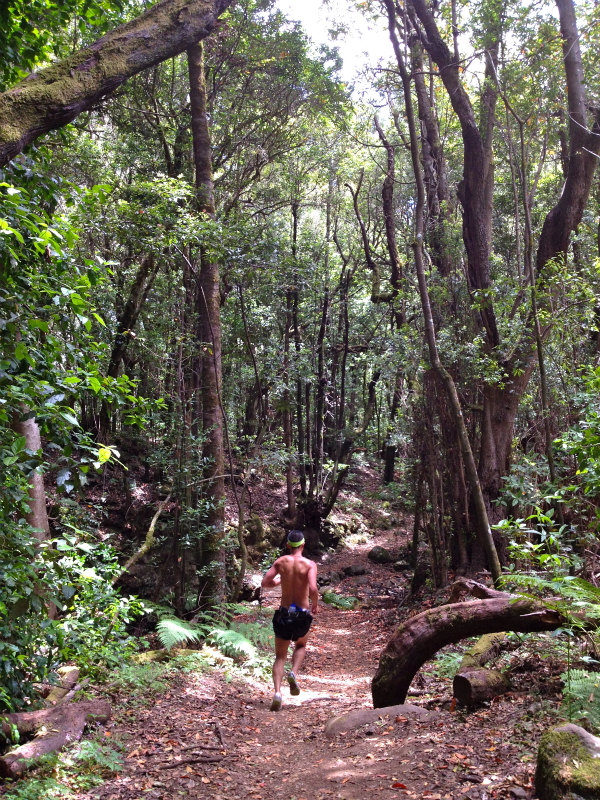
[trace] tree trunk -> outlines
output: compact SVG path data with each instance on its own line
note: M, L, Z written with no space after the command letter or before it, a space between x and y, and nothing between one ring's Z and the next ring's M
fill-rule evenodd
M73 120L82 112L92 109L102 100L109 96L130 77L182 52L210 34L216 25L218 17L230 4L231 0L163 0L135 19L114 29L89 46L38 72L34 72L14 87L0 95L0 166L4 165L41 134L64 126Z
M477 536L486 555L487 563L495 583L499 581L501 573L499 558L494 545L484 498L468 434L456 385L451 374L440 361L427 283L423 249L424 243L424 220L425 190L419 153L417 130L412 98L410 77L405 64L396 32L395 9L392 0L385 0L388 16L389 35L393 46L403 86L406 116L410 134L410 144L412 165L417 189L417 197L415 207L415 235L413 243L414 256L425 330L425 334L431 365L438 375L447 393L457 437L476 514L476 528ZM492 324L493 318L488 316L488 324Z
M208 511L206 521L208 532L203 541L201 566L209 570L204 585L202 603L207 606L220 603L225 595L224 555L222 549L225 504L222 392L221 320L220 315L220 281L218 264L211 258L205 248L201 248L196 310L198 319L199 339L198 346L202 346L201 359L202 381L201 385L202 427L205 438L202 454L206 465L204 472ZM202 214L215 217L211 147L206 102L206 87L202 44L188 48L188 63L190 90L190 102L198 210Z
M31 474L29 480L29 512L26 517L27 522L33 529L35 537L41 542L50 538L50 528L47 513L45 488L43 475L35 469ZM25 437L27 449L36 452L40 451L42 446L40 432L35 418L31 417L24 420L17 420L14 425L16 432L21 436Z
M129 293L126 304L120 316L108 366L106 371L107 377L118 378L121 363L124 357L128 345L134 335L134 330L141 311L159 270L160 266L156 265L153 253L143 256ZM107 442L110 410L107 402L103 400L100 413L99 436L101 442Z

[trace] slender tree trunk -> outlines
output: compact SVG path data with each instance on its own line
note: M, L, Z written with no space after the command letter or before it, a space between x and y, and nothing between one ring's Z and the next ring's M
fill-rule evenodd
M34 535L38 541L43 542L50 538L50 530L46 505L46 495L43 475L35 469L31 474L29 481L29 512L26 517L26 521L33 529ZM22 420L17 420L14 425L15 431L21 436L25 437L26 449L35 452L40 451L42 446L39 427L34 417Z
M394 482L395 470L395 462L397 451L397 446L390 441L395 431L395 423L401 398L402 373L400 369L397 369L395 378L393 394L390 410L390 417L384 451L384 460L383 483L388 484Z
M415 264L424 319L426 338L431 362L433 367L438 374L447 392L466 470L470 489L476 511L477 535L486 554L489 569L495 582L499 581L501 574L501 567L494 544L475 462L468 435L456 386L451 375L440 362L426 279L426 274L423 256L425 191L418 146L418 141L409 75L406 69L396 33L395 22L395 12L392 0L385 0L388 15L390 36L394 49L403 85L406 116L409 127L412 163L417 189L417 198L415 212L415 237L413 245Z
M301 493L302 499L307 497L307 479L305 453L304 406L304 381L300 374L296 381L296 416L298 451L298 465ZM299 319L299 294L297 274L297 247L299 212L299 202L295 199L292 204L292 257L294 265L294 278L292 316L295 352L298 360L301 353L301 341Z
M210 570L204 589L203 602L212 605L221 602L225 595L224 554L222 548L224 529L224 459L223 436L220 297L219 264L201 247L199 281L197 296L197 309L202 347L202 426L205 438L203 456L206 464L204 477L209 479L205 489L208 501L207 524L209 531L203 543L203 566ZM198 211L211 217L215 215L210 136L206 104L206 88L202 44L189 47L188 58L191 115Z
M135 329L139 316L159 270L160 265L156 263L153 253L143 257L129 292L129 295L120 316L108 366L106 371L107 377L118 378L120 367L123 360L129 343L135 335ZM108 404L103 400L100 413L99 434L100 441L106 442L108 434L110 411Z

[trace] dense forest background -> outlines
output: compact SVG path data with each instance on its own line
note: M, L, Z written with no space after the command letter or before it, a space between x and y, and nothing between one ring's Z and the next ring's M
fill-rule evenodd
M491 0L437 3L372 1L358 5L389 28L378 66L362 76L376 101L363 102L339 79L340 57L334 45L314 49L298 24L283 17L273 0L190 4L189 15L222 12L219 20L174 42L168 33L181 22L165 21L165 35L152 28L121 64L111 36L120 23L143 26L153 11L135 0L10 0L2 12L0 121L2 217L0 221L0 459L4 471L0 499L0 707L13 711L29 704L33 687L65 659L93 665L116 663L133 644L126 626L142 609L130 590L188 620L240 596L250 548L256 564L293 526L304 529L313 552L331 545L338 535L331 514L353 465L369 462L380 473L383 497L414 515L412 566L426 565L433 589L446 585L449 575L487 568L497 585L504 575L528 591L561 593L575 603L597 602L600 470L599 67L600 31L594 2ZM286 501L270 543L259 540L251 503L253 488L272 475L285 481ZM117 70L103 85L91 66L104 59ZM69 93L76 80L84 86L76 100Z

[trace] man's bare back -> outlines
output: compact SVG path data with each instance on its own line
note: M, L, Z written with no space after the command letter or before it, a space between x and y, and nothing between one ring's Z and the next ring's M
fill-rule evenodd
M299 555L285 555L277 559L274 566L281 581L281 605L287 607L293 604L301 608L308 609L312 579L314 574L314 586L316 590L316 564L303 556ZM313 603L312 612L314 616L316 603Z

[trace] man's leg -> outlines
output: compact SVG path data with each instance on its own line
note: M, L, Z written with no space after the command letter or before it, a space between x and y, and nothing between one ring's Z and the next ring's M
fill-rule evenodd
M275 693L281 693L281 685L284 673L284 667L290 642L287 640L281 639L276 636L275 639L275 654L276 656L272 671Z
M306 645L308 637L308 633L296 641L292 659L292 673L297 676L304 659L306 651Z

